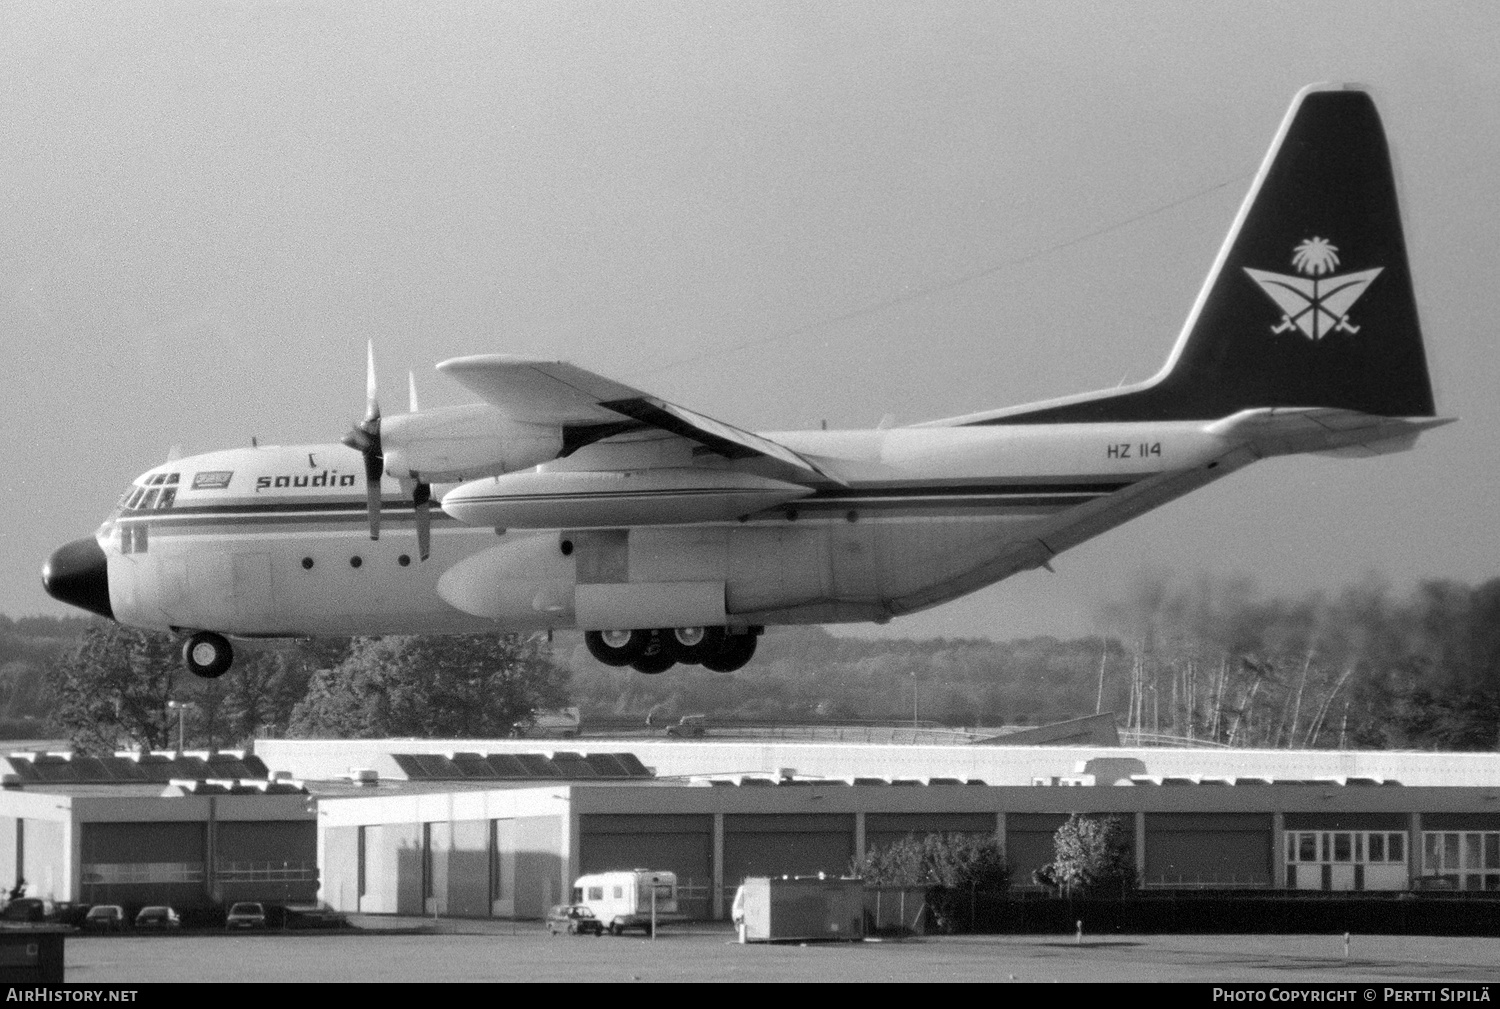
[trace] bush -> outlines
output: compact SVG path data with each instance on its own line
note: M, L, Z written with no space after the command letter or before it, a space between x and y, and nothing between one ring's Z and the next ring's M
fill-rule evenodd
M866 883L882 886L925 887L931 922L935 931L951 932L965 916L972 918L972 907L977 893L998 894L1009 889L1010 875L999 840L994 834L931 833L923 836L912 834L883 848L869 848L864 855L851 860L849 873L863 878Z
M1119 816L1098 817L1074 813L1054 836L1054 861L1037 870L1033 876L1034 881L1066 896L1120 896L1136 888L1136 873L1123 820Z

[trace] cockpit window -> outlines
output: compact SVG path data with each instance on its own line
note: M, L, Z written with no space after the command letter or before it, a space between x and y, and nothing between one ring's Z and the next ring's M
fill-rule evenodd
M153 488L147 491L138 503L138 507L143 510L153 508L156 502L159 491Z
M156 505L158 509L166 509L171 508L175 500L176 487L168 486L162 489Z
M133 490L123 506L127 509L131 509L135 508L140 499L144 496L146 492L144 488L137 488Z

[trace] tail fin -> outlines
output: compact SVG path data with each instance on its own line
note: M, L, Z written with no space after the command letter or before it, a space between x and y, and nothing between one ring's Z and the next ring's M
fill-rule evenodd
M1314 85L1297 94L1210 273L1166 366L1154 379L1135 387L1063 399L995 414L979 423L1127 421L1215 419L1246 409L1269 407L1331 407L1393 417L1431 417L1435 413L1386 138L1370 94L1352 87Z

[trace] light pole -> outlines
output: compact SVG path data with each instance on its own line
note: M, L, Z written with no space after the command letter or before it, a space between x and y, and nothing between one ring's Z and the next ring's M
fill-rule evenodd
M178 714L178 743L177 751L180 756L185 751L184 714L186 709L196 707L193 702L182 702L170 699L167 706L169 710L176 710Z

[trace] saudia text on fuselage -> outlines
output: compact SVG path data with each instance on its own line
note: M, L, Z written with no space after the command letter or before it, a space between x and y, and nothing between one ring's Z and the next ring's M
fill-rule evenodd
M255 492L273 489L279 490L305 488L340 488L356 486L356 474L347 474L325 469L317 473L306 473L295 475L268 475L256 477Z

